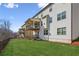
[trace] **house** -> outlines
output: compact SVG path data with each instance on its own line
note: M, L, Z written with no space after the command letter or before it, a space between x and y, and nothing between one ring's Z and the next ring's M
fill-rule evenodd
M34 19L39 18L40 20L39 24L40 22L40 27L38 32L39 34L39 38L45 40L56 42L71 43L72 43L72 41L76 39L78 36L79 38L79 4L77 3L51 3L49 4L36 14L32 17L33 21L32 21L33 23ZM33 28L32 30L34 30Z
M79 4L77 3L51 3L49 4L35 15L34 14L33 18L40 18L41 19L41 23L39 33L39 38L43 39L44 40L52 41L56 42L71 43L72 43L72 41L78 37L79 37Z

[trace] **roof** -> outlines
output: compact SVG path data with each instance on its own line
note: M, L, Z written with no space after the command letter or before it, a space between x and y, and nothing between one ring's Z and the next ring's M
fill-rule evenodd
M49 4L37 13L31 18L33 18L43 11L51 5L55 3L49 3Z
M25 24L25 23L21 26L22 28Z
M26 24L29 20L33 20L34 19L38 21L41 19L39 18L30 18L25 22Z

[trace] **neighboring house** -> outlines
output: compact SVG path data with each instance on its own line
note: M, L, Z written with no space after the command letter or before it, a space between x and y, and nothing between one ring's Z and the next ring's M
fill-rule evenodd
M21 38L25 38L25 33L26 25L24 23L24 26L23 24L19 30L19 35L17 35Z
M40 25L39 34L39 38L45 40L57 42L69 43L73 43L71 42L78 37L79 37L79 4L77 3L51 3L49 4L40 11L35 15L31 18L33 19L38 18L40 18Z

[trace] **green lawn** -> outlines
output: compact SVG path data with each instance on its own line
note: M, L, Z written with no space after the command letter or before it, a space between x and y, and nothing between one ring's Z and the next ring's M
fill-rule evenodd
M19 56L23 55L21 56L49 56L47 55L52 56L57 56L55 55L60 56L65 56L66 54L66 56L70 55L68 56L76 55L74 56L78 55L79 57L79 46L72 46L67 44L57 43L50 42L46 41L38 41L32 40L18 39L12 39L5 48L0 54L1 55L15 56L15 55Z

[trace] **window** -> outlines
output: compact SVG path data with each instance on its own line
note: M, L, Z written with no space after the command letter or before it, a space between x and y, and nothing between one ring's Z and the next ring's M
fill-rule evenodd
M66 11L62 12L62 19L65 19L66 17Z
M57 35L66 35L66 27L61 27L63 28L57 28Z
M58 21L61 20L61 14L59 14L58 13L57 18Z
M63 27L62 32L63 35L66 35L66 27Z
M44 29L44 35L48 35L48 29Z
M41 18L43 19L47 17L48 16L46 15Z
M39 23L38 22L34 24L35 26L35 28L39 28Z
M57 35L61 35L62 33L62 29L61 28L57 28Z
M52 8L50 8L49 11L50 13L52 10Z
M57 19L58 21L66 18L66 11L63 12L58 14L57 15Z
M49 23L52 23L52 17L49 17Z

